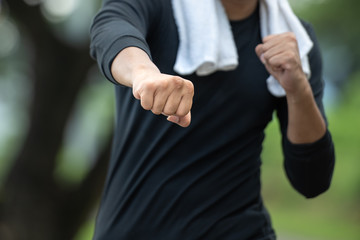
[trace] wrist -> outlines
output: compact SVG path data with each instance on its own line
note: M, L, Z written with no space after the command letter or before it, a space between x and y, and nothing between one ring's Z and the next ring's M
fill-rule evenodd
M130 77L131 81L131 87L133 87L133 85L138 83L148 78L148 76L155 74L160 74L160 70L151 62L151 64L147 63L145 64L141 63L136 66L132 69Z
M286 95L288 103L294 103L294 104L302 102L306 99L313 96L311 87L306 77L304 76L305 77L300 80L299 78L298 84L295 89L290 91L291 90L286 91Z
M111 73L114 79L121 84L129 87L133 87L134 81L137 81L137 79L141 79L145 77L147 72L155 72L159 73L159 70L144 51L138 48L134 47L128 47L119 52L117 56L114 59L111 66Z

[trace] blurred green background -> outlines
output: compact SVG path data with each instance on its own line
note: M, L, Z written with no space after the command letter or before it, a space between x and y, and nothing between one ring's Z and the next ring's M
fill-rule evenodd
M88 52L88 34L91 20L101 5L101 0L5 0L1 2L0 23L0 239L8 240L25 239L72 239L79 240L92 239L94 219L106 169L113 123L114 98L112 85L99 74L96 63L90 59ZM332 185L329 191L315 199L308 200L293 190L286 178L283 168L279 129L276 119L267 128L264 146L262 176L264 198L280 240L360 240L360 76L359 14L360 2L353 0L310 0L294 1L290 3L300 17L313 24L320 43L324 60L324 76L326 87L324 99L329 125L335 144L337 160Z

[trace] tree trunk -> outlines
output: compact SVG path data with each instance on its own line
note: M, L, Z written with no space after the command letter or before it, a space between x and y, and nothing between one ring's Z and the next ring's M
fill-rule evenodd
M61 147L65 128L79 92L86 81L88 70L94 63L90 58L88 52L88 45L78 49L70 46L56 38L49 26L42 17L39 7L30 7L20 0L7 0L11 15L18 21L20 27L25 30L32 43L33 57L31 64L34 71L30 78L34 83L33 96L30 113L30 123L26 137L10 171L1 192L0 219L0 240L58 240L72 239L85 220L88 213L93 207L101 192L103 182L110 150L110 139L100 154L93 168L80 186L70 191L60 188L56 183L53 175L56 165L56 158Z

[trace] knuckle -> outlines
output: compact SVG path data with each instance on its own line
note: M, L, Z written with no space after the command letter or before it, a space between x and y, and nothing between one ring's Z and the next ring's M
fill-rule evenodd
M175 84L182 84L183 83L183 79L181 77L177 76L173 76L172 79Z
M286 63L285 65L284 63L284 68L287 69L292 69L292 65L290 63Z
M187 93L191 93L193 96L194 90L194 86L192 82L187 80L185 83L186 83L185 86L186 91Z
M288 51L286 55L286 58L290 60L297 58L296 57L296 56L295 52L291 51Z
M268 35L270 36L265 36L263 39L263 41L264 43L268 41L269 41L272 36L273 35Z
M151 112L156 115L160 115L161 113L162 112L154 109L151 109Z
M289 40L294 41L298 40L296 39L296 35L292 32L288 32L286 36Z
M275 65L276 63L275 59L273 58L268 58L270 59L266 59L267 63L271 66Z
M189 101L186 105L181 107L177 109L176 114L176 115L180 116L184 116L188 114L190 112L192 105L192 101Z
M141 94L140 93L138 90L133 88L132 95L133 93L133 95L136 99L140 99Z
M176 115L180 116L184 116L188 114L187 113L191 110L188 110L184 108L185 109L179 109L176 111Z
M265 52L264 54L263 52L263 57L265 60L269 60L270 59L270 55L269 52Z
M141 101L141 106L144 108L142 109L149 110L151 109L151 105L147 102L145 101Z
M156 87L158 90L162 91L168 88L169 84L168 81L162 81L158 83Z
M156 87L156 86L155 82L151 82L153 81L144 83L142 87L143 91L147 91L151 92L155 91Z
M143 91L144 88L143 88L141 84L133 86L133 94L134 96L138 96L140 97L142 95Z
M177 76L173 76L171 79L171 82L174 89L178 89L182 88L183 84L183 79Z
M151 108L151 110L152 112L157 115L161 114L163 111L163 106L159 104L155 105Z
M177 110L177 107L173 105L168 107L167 106L164 110L164 113L167 115L172 115L176 114Z

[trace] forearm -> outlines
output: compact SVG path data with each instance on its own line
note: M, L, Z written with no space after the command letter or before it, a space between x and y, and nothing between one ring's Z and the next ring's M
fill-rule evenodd
M111 70L111 67L114 60L119 51L131 46L141 49L150 55L150 51L146 39L148 30L152 24L156 24L157 19L151 16L157 16L160 8L158 4L160 1L127 0L119 1L109 1L104 1L103 6L100 11L95 17L90 30L91 41L90 48L90 52L92 57L97 60L100 69L107 79L116 84L117 82L113 77Z
M111 66L111 72L115 80L122 85L126 86L131 87L133 86L133 82L136 77L141 74L150 71L156 73L160 73L159 69L155 65L150 59L148 55L142 49L135 47L127 47L120 52L115 58Z
M322 95L321 72L321 59L316 59L320 55L311 55L317 53L316 44L309 57L311 66L312 78L308 80L303 70L296 39L293 33L287 33L283 34L269 36L263 39L264 44L259 44L256 48L256 52L270 74L277 79L286 92L286 99L280 99L277 109L283 135L283 147L285 162L285 167L287 175L294 188L307 197L314 197L329 189L334 166L335 157L333 144L325 122L321 99ZM314 61L314 57L318 62Z
M156 66L150 59L146 52L136 47L129 47L122 50L115 58L111 66L111 74L116 81L121 84L132 88L134 97L140 100L142 107L146 110L151 110L154 114L158 115L162 114L168 116L168 120L177 124L183 127L186 127L190 124L191 118L190 110L192 106L192 100L194 93L194 85L189 81L177 76L162 74Z
M333 171L335 158L333 145L331 135L327 130L324 118L322 112L322 104L318 105L314 99L312 90L306 78L301 81L301 86L297 92L288 92L286 99L282 106L282 111L277 113L282 121L282 130L284 135L283 140L283 147L285 162L285 167L288 178L295 189L308 198L315 197L328 189L330 185Z
M292 93L287 93L288 115L288 119L287 136L290 142L297 144L301 144L312 143L318 140L323 137L326 131L326 126L325 121L321 113L316 104L310 85L306 79L304 79L302 87L297 91Z
M303 70L296 37L294 33L283 33L285 34L272 35L268 36L263 39L263 44L259 44L255 50L260 59L264 64L269 73L278 80L280 84L286 92L288 109L288 117L287 136L290 141L295 144L312 143L320 139L325 134L326 128L325 122L317 106L308 80Z

